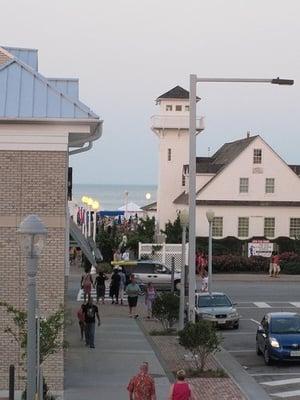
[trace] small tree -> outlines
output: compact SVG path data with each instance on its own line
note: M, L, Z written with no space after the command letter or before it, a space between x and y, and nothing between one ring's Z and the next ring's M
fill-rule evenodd
M195 323L188 323L183 330L179 331L179 343L185 348L191 352L194 361L197 369L201 372L204 370L208 356L214 353L219 350L222 339L217 333L215 326L210 322L205 320L201 320Z
M170 293L162 293L154 300L152 312L154 317L155 317L160 321L162 325L164 330L170 330L174 324L178 320L179 314L179 298L176 294Z
M182 228L179 215L178 215L174 222L168 221L165 226L165 230L163 231L164 230L160 231L166 235L166 242L169 243L181 243L182 239Z

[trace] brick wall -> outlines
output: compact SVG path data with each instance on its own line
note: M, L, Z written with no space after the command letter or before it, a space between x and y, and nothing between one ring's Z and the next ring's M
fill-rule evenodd
M25 260L20 251L20 239L17 233L17 226L22 218L31 213L39 215L48 224L48 234L45 247L39 263L37 279L37 295L39 302L42 316L46 316L57 310L60 304L64 304L64 274L65 252L65 229L62 223L66 214L66 181L67 153L58 152L0 151L0 294L0 300L4 300L20 309L26 309L27 281ZM19 347L8 335L3 332L4 327L12 323L3 309L0 310L0 390L7 389L9 364L16 364L17 386L21 389L24 385L22 378L24 374L23 369L17 365L21 361ZM63 351L51 357L45 364L44 372L51 390L63 390Z

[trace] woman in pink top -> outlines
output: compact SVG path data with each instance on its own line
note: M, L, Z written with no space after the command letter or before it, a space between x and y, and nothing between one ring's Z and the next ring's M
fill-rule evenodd
M169 400L193 400L195 399L192 393L192 391L190 385L186 382L185 381L185 371L183 370L179 370L176 375L177 375L177 379L175 383L171 385L169 395Z

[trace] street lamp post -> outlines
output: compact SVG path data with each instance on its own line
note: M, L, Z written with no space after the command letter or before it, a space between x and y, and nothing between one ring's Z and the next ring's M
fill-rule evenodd
M86 196L82 196L81 200L84 205L84 213L83 228L83 232L82 232L85 237L87 237L87 212L86 208L88 200L88 197Z
M37 360L37 345L36 322L36 279L38 260L43 247L47 230L45 226L38 216L34 215L28 215L21 223L18 231L22 236L21 245L26 257L28 284L27 326L27 399L33 400L37 392L37 364L40 360Z
M189 218L188 213L185 209L180 212L180 221L182 228L182 240L181 261L181 271L180 292L180 299L179 320L179 328L181 331L184 327L184 323L185 301L185 259L186 237L186 231L188 223Z
M89 214L88 223L88 237L91 237L91 211L94 200L93 199L89 197L87 202Z
M214 218L215 215L213 211L212 210L208 210L206 213L207 219L209 223L209 236L208 255L208 291L211 296L212 294L212 225Z
M99 209L99 203L98 201L94 201L92 205L93 213L93 240L96 244L96 233L97 217L97 212Z
M195 227L196 209L196 104L197 100L196 89L198 82L217 83L266 83L282 85L293 85L295 81L291 80L278 78L272 79L263 79L217 78L201 78L194 74L190 74L190 81L189 106L189 259L189 321L194 322L195 320L195 312L194 308L195 298L195 237L196 231Z

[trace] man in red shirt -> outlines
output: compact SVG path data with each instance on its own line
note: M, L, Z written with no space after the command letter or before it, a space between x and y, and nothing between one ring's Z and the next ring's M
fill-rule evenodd
M153 378L149 375L148 371L149 367L147 362L143 362L140 367L140 372L130 380L127 389L129 392L129 400L156 400L155 385Z

